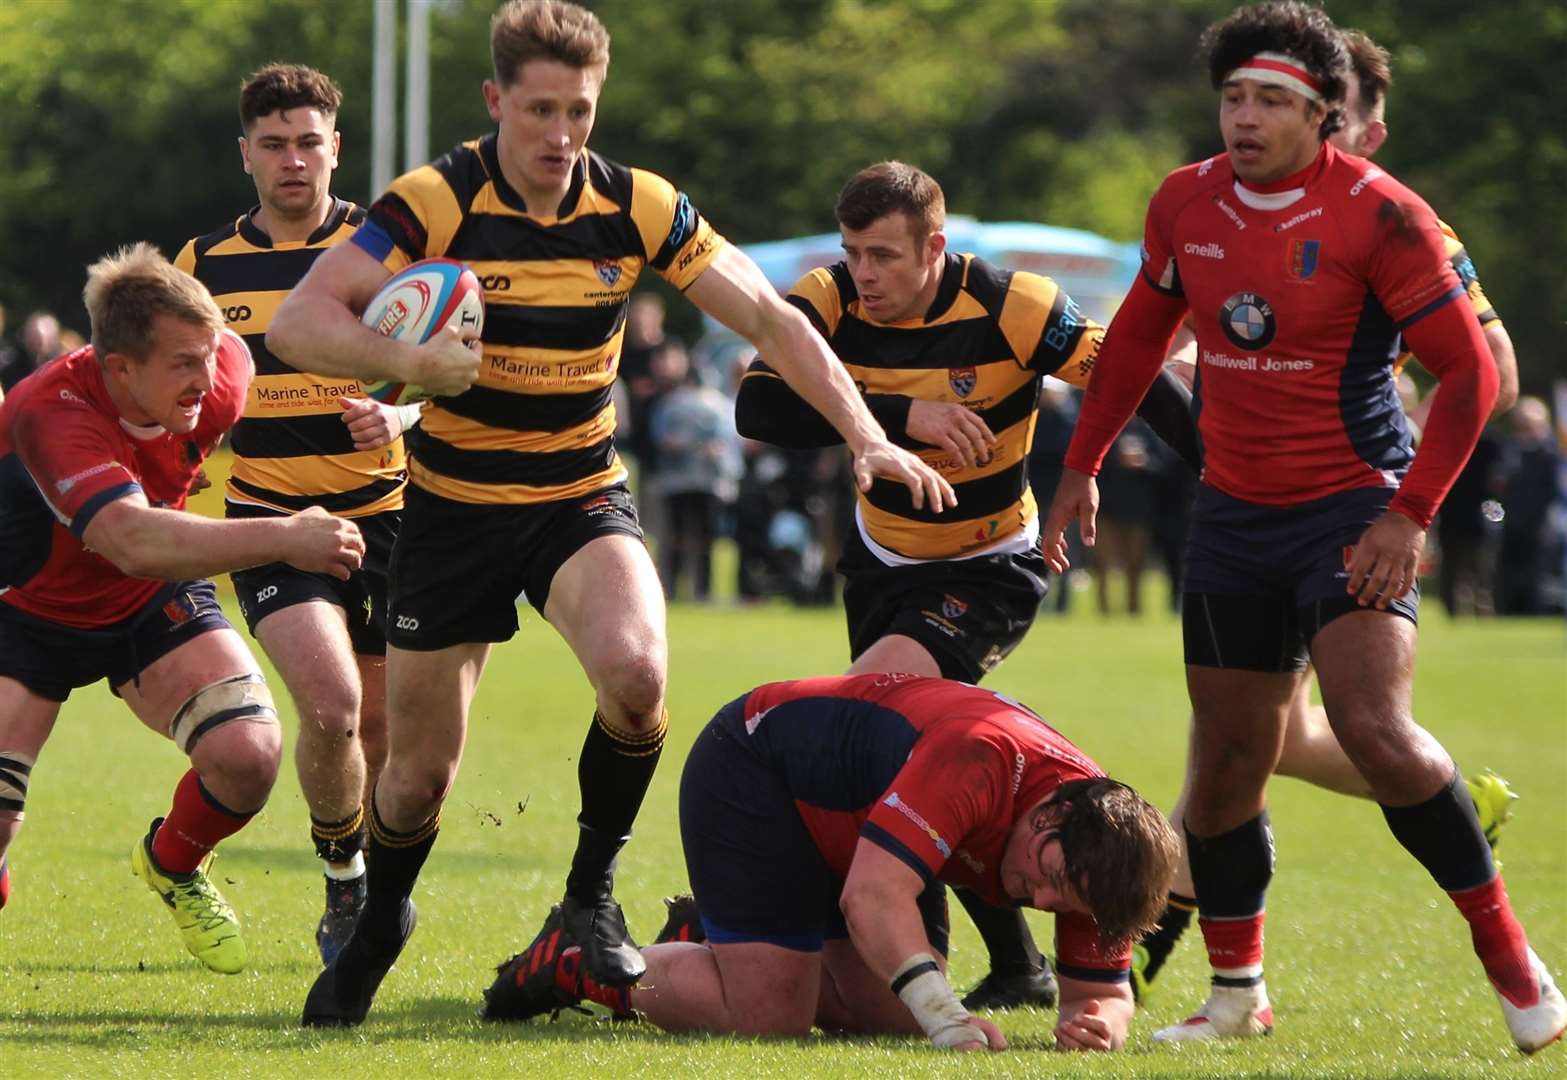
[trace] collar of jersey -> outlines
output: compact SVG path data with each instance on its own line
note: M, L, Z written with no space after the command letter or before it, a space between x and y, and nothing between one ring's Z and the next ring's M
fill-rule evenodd
M333 206L323 223L304 242L292 241L276 246L270 236L255 223L254 216L260 209L259 203L251 208L237 220L237 231L244 240L256 247L270 249L276 247L289 248L313 246L327 239L339 228L349 212L351 204L337 197L333 197Z
M1327 166L1331 152L1331 144L1324 142L1318 153L1306 167L1294 174L1269 184L1257 186L1248 186L1237 176L1234 181L1234 188L1237 198L1243 203L1255 209L1266 211L1275 211L1284 209L1298 201L1306 195L1308 188Z
M524 215L531 217L524 200L505 178L498 159L498 133L491 133L480 141L480 156L486 172L500 200L506 205ZM588 157L589 151L585 148L580 152L573 170L571 182L554 215L557 221L567 218L575 211L586 185Z

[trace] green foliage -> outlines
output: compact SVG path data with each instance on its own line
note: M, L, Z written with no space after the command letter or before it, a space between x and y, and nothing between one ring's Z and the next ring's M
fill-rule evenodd
M883 157L911 160L942 180L951 210L990 220L1029 219L1093 229L1121 240L1138 238L1147 198L1168 169L1219 150L1212 95L1195 49L1202 27L1231 8L1229 0L804 0L772 4L717 0L589 0L611 31L615 54L593 143L610 156L674 178L727 235L744 243L830 229L833 197L852 171ZM359 201L368 194L371 1L14 0L0 7L0 160L0 296L14 311L45 303L78 322L82 264L119 242L151 238L168 250L236 214L254 198L233 146L236 89L244 74L272 58L316 63L344 85L344 157L335 190ZM1550 237L1566 236L1567 96L1558 68L1567 50L1567 13L1556 0L1524 0L1488 10L1436 0L1331 0L1327 9L1340 24L1360 26L1393 49L1396 82L1388 115L1393 134L1380 159L1459 229L1518 345L1526 386L1567 371L1559 324L1567 290ZM488 73L487 26L494 0L452 0L431 14L431 153L489 129L478 86Z

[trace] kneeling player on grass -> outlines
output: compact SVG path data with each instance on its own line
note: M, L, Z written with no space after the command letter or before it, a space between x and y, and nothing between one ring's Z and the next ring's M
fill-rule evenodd
M281 520L216 521L180 512L204 459L239 417L253 372L250 353L199 282L173 267L148 245L135 245L91 266L84 298L92 323L92 343L47 365L19 384L0 410L0 906L8 897L7 851L21 826L31 770L69 693L104 678L144 724L173 740L192 759L166 818L158 818L132 852L132 869L169 907L188 950L215 971L237 973L247 960L235 913L203 871L217 842L241 829L265 802L277 774L281 740L270 694L251 654L223 616L207 576L282 559L304 570L349 577L365 551L357 527L317 509Z
M1061 1010L1055 1033L1060 1049L1114 1050L1124 1043L1134 1008L1128 984L1129 940L1158 916L1178 852L1177 838L1157 810L1126 786L1106 778L1097 765L1031 711L991 691L945 680L887 673L810 679L763 686L722 708L694 744L681 781L680 814L686 861L707 942L675 941L646 947L647 973L635 987L608 987L590 977L556 907L533 944L504 965L485 997L487 1019L521 1020L588 999L624 1014L639 1012L665 1030L799 1036L813 1027L856 1033L925 1034L940 1048L1004 1049L1007 1042L993 1023L967 1013L947 982L944 883L971 888L988 902L1055 911Z

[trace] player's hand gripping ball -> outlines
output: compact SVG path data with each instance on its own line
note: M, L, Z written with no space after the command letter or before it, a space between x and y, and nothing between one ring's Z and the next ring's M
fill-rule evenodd
M433 258L415 262L389 279L367 305L361 321L381 335L414 344L424 344L449 325L482 333L484 314L483 289L476 275L457 259ZM383 381L364 384L364 395L394 406L423 401L430 396L419 387L399 382Z

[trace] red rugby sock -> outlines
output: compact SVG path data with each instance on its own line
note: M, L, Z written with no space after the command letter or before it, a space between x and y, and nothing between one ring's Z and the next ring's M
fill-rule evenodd
M1218 972L1232 975L1243 972L1249 977L1260 976L1262 969L1265 913L1260 912L1250 918L1210 919L1199 916L1199 924L1209 956L1211 966Z
M1514 916L1500 873L1489 882L1475 888L1448 893L1470 925L1474 949L1493 985L1517 1008L1527 1008L1537 1003L1538 989L1528 958L1528 943L1523 929Z
M202 785L196 770L192 767L182 778L175 790L172 808L153 838L152 853L158 866L166 872L184 874L195 870L210 851L222 840L240 830L254 816L254 812L238 813L223 806Z

